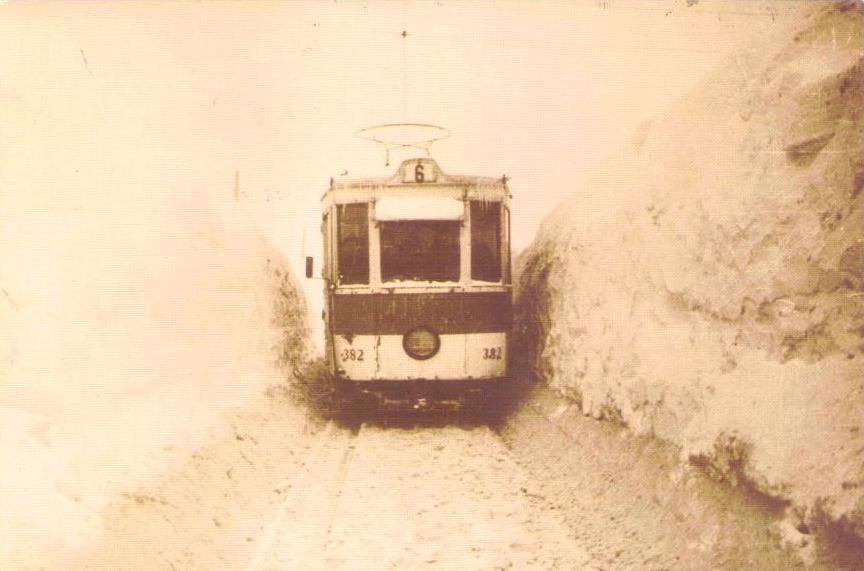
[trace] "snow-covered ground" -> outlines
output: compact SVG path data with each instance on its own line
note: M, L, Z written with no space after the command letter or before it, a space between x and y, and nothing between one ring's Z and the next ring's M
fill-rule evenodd
M864 537L864 330L863 251L864 238L864 129L862 124L864 21L860 3L815 4L744 48L690 94L638 130L630 143L601 166L587 185L553 214L521 263L522 323L538 344L537 367L550 384L579 401L585 414L621 421L638 433L655 435L683 446L682 457L703 465L713 474L734 483L745 481L762 492L791 502L792 523L834 521Z
M282 387L225 414L229 430L215 436L162 477L126 491L102 511L104 535L79 556L65 561L64 569L148 570L153 569L260 570L443 569L634 570L773 569L801 570L805 567L777 545L777 533L764 533L769 523L777 519L777 508L767 501L730 490L695 469L681 469L674 447L651 438L633 436L616 426L583 417L577 407L547 390L534 391L526 406L491 429L486 419L463 415L378 415L354 427L298 415L289 391ZM816 570L855 569L848 554Z

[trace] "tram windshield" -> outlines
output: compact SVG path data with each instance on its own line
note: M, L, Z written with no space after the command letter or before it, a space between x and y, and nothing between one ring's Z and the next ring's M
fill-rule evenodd
M412 220L385 222L380 223L381 275L383 282L402 281L459 281L460 267L460 221Z

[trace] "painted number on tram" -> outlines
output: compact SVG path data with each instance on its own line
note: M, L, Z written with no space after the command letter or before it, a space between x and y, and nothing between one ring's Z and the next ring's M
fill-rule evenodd
M340 355L342 362L353 361L363 361L364 353L363 349L343 349Z
M482 349L482 358L485 360L501 360L503 351L501 347L488 347Z

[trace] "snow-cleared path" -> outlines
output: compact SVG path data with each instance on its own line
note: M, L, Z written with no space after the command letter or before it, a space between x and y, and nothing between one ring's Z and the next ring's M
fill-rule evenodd
M575 544L552 508L542 503L531 491L531 484L497 436L487 427L417 427L406 429L363 426L357 434L331 424L321 433L319 445L312 447L305 465L266 531L249 566L249 571L338 569L351 570L384 569L594 569L584 551Z
M98 515L103 533L99 542L83 546L77 558L57 560L45 570L178 571L447 570L486 571L495 569L649 571L667 570L802 569L801 565L780 550L766 531L779 514L746 503L754 499L727 492L692 470L683 475L675 452L627 435L619 428L583 417L576 406L565 407L548 392L537 393L504 423L468 415L380 415L359 428L322 420L292 400L285 389L276 388L250 406L237 409L225 418L230 429L195 451L173 471L147 487L131 488ZM858 570L858 566L827 560L813 571Z

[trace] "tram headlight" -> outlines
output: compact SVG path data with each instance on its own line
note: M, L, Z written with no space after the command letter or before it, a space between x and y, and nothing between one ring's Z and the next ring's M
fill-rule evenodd
M435 332L428 328L424 327L418 327L406 333L403 338L403 347L406 353L411 357L417 360L425 360L434 356L438 351L440 347L440 338Z

